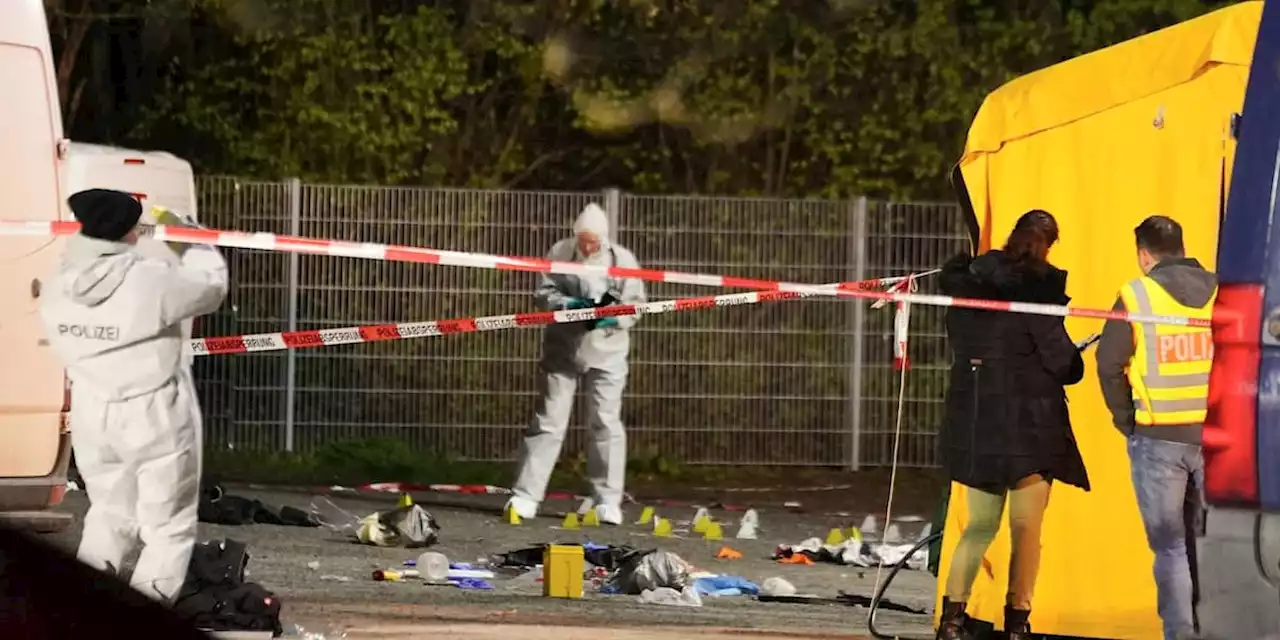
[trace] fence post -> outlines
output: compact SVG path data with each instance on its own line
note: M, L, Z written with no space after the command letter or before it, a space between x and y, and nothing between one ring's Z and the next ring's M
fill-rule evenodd
M846 301L852 339L849 349L849 367L848 414L850 434L849 468L853 471L860 471L863 406L863 381L865 337L865 313L866 301L861 299ZM851 207L850 232L848 238L848 250L852 260L849 266L849 281L859 282L867 278L867 229L868 201L866 197L859 197Z
M290 348L286 353L285 408L284 423L286 452L294 452L295 446L297 351ZM288 331L298 331L299 299L299 254L291 252L288 256L288 291L287 295L288 315ZM291 178L287 181L289 197L290 235L301 236L301 214L302 186L299 178Z
M616 244L618 240L618 230L620 222L621 212L621 191L616 188L608 188L603 191L603 195L605 203L605 209L609 226L609 241Z

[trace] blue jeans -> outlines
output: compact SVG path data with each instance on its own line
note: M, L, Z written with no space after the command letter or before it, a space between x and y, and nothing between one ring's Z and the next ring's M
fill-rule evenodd
M1195 536L1202 523L1204 504L1203 492L1204 466L1201 446L1158 440L1134 434L1129 437L1128 444L1132 478L1149 545L1154 555L1154 575L1158 591L1158 612L1163 624L1164 640L1175 640L1190 637L1196 632L1194 562Z

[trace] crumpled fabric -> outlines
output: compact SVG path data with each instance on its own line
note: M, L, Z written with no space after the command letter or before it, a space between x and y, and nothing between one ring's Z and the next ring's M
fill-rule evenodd
M796 555L804 555L812 561L862 567L892 566L901 561L915 544L891 544L866 542L855 540L847 540L838 545L825 545L817 538L810 538L796 545L780 545L776 548L773 558L777 560L789 559ZM928 564L928 549L921 549L913 553L905 566L913 570L921 570Z

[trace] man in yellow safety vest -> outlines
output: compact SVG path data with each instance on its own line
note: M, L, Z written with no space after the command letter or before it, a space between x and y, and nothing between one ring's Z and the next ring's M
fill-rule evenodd
M1150 547L1155 556L1154 572L1158 593L1158 608L1166 640L1194 637L1196 626L1195 536L1203 522L1203 466L1201 432L1207 408L1208 381L1213 351L1212 335L1209 328L1110 321L1104 327L1096 355L1101 390L1116 427L1127 437L1132 479ZM1114 309L1136 313L1210 319L1217 290L1217 277L1194 259L1186 257L1181 226L1171 218L1156 215L1146 219L1135 229L1138 263L1144 275L1122 286Z

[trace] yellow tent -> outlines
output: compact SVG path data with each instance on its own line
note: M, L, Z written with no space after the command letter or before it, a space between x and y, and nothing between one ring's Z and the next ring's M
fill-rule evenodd
M1224 174L1229 175L1234 146L1229 135L1231 115L1240 111L1263 3L1246 2L1018 78L989 95L974 120L957 173L974 215L973 226L980 250L1001 244L1019 215L1034 207L1051 211L1060 221L1061 241L1051 255L1052 262L1069 271L1068 292L1078 307L1110 308L1122 283L1139 275L1131 230L1150 213L1166 214L1184 224L1188 252L1212 268L1215 258ZM1135 500L1124 443L1103 403L1089 353L1086 378L1068 391L1072 423L1094 487L1092 493L1055 485L1045 525L1042 564L1031 623L1037 633L1096 638L1160 638L1151 561ZM1006 525L986 556L991 570L981 570L970 603L970 613L1001 628L1010 545ZM940 567L939 586L945 584L949 560L967 513L962 487L953 486ZM1071 318L1066 326L1076 340L1101 329L1101 320Z

